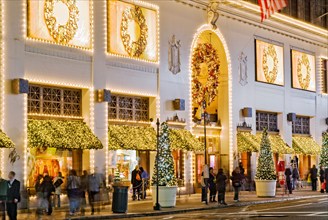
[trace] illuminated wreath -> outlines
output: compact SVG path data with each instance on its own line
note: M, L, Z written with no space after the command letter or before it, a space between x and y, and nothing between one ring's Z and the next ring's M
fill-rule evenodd
M120 32L123 45L126 51L130 56L135 57L139 57L144 51L147 45L148 29L145 18L140 7L139 6L135 6L135 8L128 8L122 13L121 28L121 32ZM131 37L128 33L128 21L133 20L139 25L140 29L140 35L138 39L139 40L133 41L131 43Z
M297 76L299 84L300 85L302 89L307 89L309 86L311 79L310 73L311 71L309 60L307 55L303 53L301 58L298 58L297 65ZM305 77L303 77L302 70L302 66L303 64L306 68L306 73Z
M194 101L200 105L205 99L208 101L207 105L209 105L215 98L217 96L218 90L219 79L218 79L220 71L219 70L220 66L220 62L217 50L213 46L212 44L206 43L199 43L193 52L192 63L192 96ZM199 77L201 70L201 66L203 63L207 65L208 71L207 81L205 85L200 82Z
M73 38L78 28L78 21L79 11L77 6L76 5L76 0L45 0L44 7L44 17L45 23L49 32L49 33L55 41L59 43L66 44ZM67 6L67 7L69 11L69 18L65 25L62 25L58 24L56 19L54 16L54 6L56 2L60 2L60 1Z
M269 45L268 48L263 50L263 56L262 63L264 75L268 83L274 83L277 77L278 73L278 60L276 51L273 45ZM269 57L271 57L273 60L273 66L272 70L269 70L268 63L267 64L268 58Z

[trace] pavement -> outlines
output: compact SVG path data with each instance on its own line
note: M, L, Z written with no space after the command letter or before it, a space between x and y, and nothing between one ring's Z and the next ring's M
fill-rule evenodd
M233 200L233 192L226 192L226 201L229 206L222 206L215 203L204 204L200 202L201 195L199 194L185 195L177 196L177 200L176 207L170 208L163 208L159 211L153 211L152 197L148 197L146 200L136 201L131 201L129 198L127 213L117 214L112 213L111 209L111 205L106 205L101 208L100 212L96 213L93 215L90 214L90 209L87 209L87 212L85 216L80 215L69 217L68 214L68 207L66 207L55 209L51 216L36 216L34 211L27 213L19 213L18 219L26 219L30 220L37 219L108 219L137 218L143 219L152 216L152 220L156 218L154 216L178 214L189 212L215 210L237 207L241 207L264 204L309 199L313 198L316 199L328 198L328 193L322 194L319 192L314 192L307 189L302 189L298 191L294 191L292 195L285 195L278 189L275 198L258 198L255 192L242 191L240 195L240 202L236 203Z

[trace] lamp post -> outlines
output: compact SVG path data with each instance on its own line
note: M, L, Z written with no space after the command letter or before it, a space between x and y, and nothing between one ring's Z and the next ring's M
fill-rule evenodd
M206 119L207 115L206 108L206 100L204 99L202 104L203 104L202 108L203 106L204 118L204 163L206 166L207 162L207 150L206 152L207 148L206 150L207 146L206 135Z
M209 169L207 163L207 153L206 130L206 119L207 115L206 108L207 107L206 98L204 98L202 105L204 113L204 160L203 175L205 186L205 193L204 197L206 198L205 201L206 204L208 204L208 185L209 173Z
M159 197L159 171L158 167L159 161L159 138L160 122L158 118L157 119L156 125L157 127L157 147L156 164L156 174L157 172L156 179L156 203L154 207L153 206L154 210L160 210Z

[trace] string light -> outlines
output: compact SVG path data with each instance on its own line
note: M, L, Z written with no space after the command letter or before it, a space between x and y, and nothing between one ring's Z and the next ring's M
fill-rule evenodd
M130 120L114 119L108 119L108 122L115 123L113 124L117 123L121 123L134 124L143 124L148 125L152 123L149 121L142 121ZM108 117L108 108L106 108L107 110L107 116L105 117Z
M92 132L94 133L94 88L92 87L89 92L90 92L90 116L89 125ZM90 151L90 172L93 173L94 173L95 169L95 151L96 150L92 149Z
M324 79L324 74L328 74L326 73L324 73L323 62L328 62L328 57L322 56L321 56L317 58L317 63L318 69L317 67L319 78L318 83L319 81L319 93L323 95L323 96L327 96L328 95L328 91L324 91L325 88L324 87L325 81L324 83L325 77Z
M0 102L0 129L3 130L4 124L4 110L5 112L4 103L4 92L5 88L4 75L4 50L5 50L4 43L3 38L4 40L4 8L4 4L3 0L1 0L0 3L0 11L1 15L0 16L1 21L0 26L1 24L0 30L1 36L0 34L0 39L1 43L0 44L1 45L0 52L1 50L0 57L1 62L0 67ZM4 149L1 149L0 152L0 161L1 159L0 166L0 171L4 171L2 172L5 173L4 160L4 153L5 153Z
M27 125L28 115L27 117L28 107L27 108L28 99L27 94L23 94L23 128L24 132L23 136L24 142L23 141L24 157L24 163L23 161L24 167L23 175L24 177L24 185L27 186L27 172L28 174L27 167L27 160L29 152L28 151L28 139L27 134L28 130Z
M83 117L81 116L77 116L61 115L46 114L36 113L28 113L28 116L35 117L40 117L55 118L62 118L77 119L83 119Z
M30 82L29 83L41 84L46 85L51 85L63 87L75 88L84 89L89 89L92 87L89 85L78 84L74 83L62 82L48 80L44 80L29 78L26 79Z
M130 91L117 89L110 89L111 92L117 94L132 95L137 96L148 97L152 98L151 97L155 98L153 97L157 97L157 94L153 94L145 92Z
M105 150L105 160L106 158L105 164L106 170L105 168L106 182L107 187L109 184L109 179L107 178L109 175L109 145L108 141L109 143L108 134L108 120L104 120L105 132L105 144L104 142ZM108 117L108 110L107 103L106 101L105 112L105 119L109 118Z

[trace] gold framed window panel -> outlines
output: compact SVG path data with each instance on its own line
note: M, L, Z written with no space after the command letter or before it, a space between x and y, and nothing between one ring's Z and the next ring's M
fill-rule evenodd
M92 22L92 0L37 0L39 1L31 0L27 0L27 37L33 39L49 43L53 43L83 49L92 49L92 31L93 27Z
M315 56L313 55L302 52L295 50L291 50L292 72L292 87L298 89L310 91L314 92L316 91L316 87L315 66Z
M112 55L140 60L157 63L159 60L159 47L158 49L159 41L159 28L158 24L159 18L159 9L157 6L137 1L133 4L117 0L107 0L107 35L108 39L107 52Z
M255 40L256 54L256 81L261 82L272 84L283 86L284 84L284 64L283 47L263 41L257 39Z

